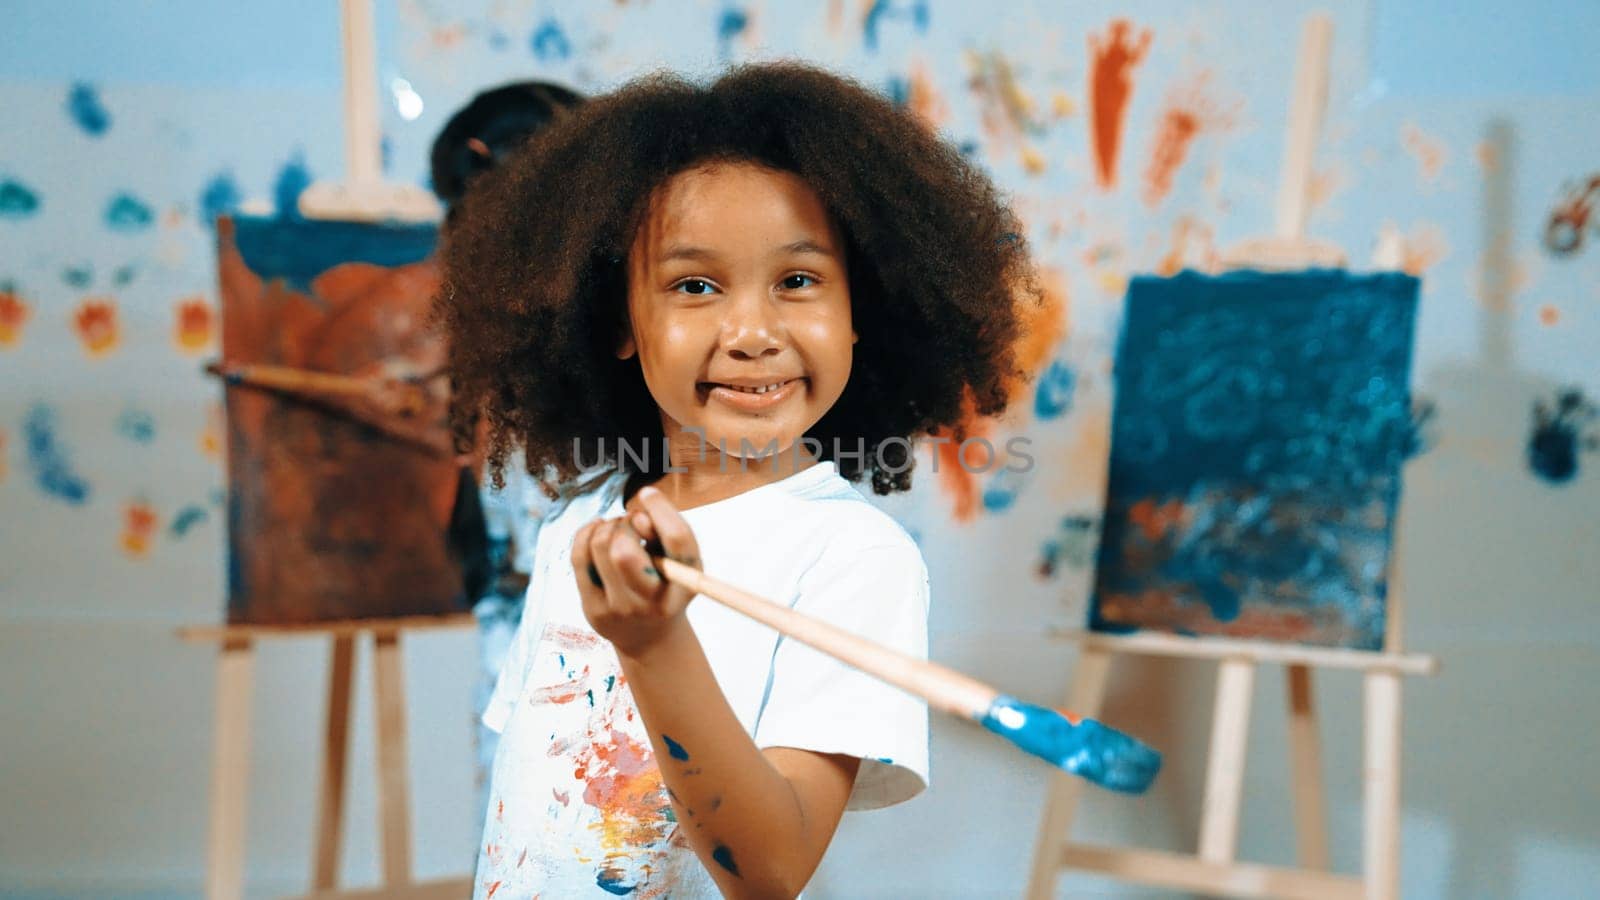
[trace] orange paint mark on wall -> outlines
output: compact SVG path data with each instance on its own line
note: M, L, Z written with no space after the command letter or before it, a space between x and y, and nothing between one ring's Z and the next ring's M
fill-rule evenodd
M120 342L120 325L116 301L108 297L101 298L89 297L80 303L72 318L73 328L86 352L92 357L104 356L114 350Z
M1403 147L1417 162L1423 181L1432 183L1438 178L1448 158L1448 149L1442 141L1424 131L1413 123L1407 123L1401 129L1401 139Z
M1437 224L1424 223L1414 227L1405 237L1405 246L1401 267L1405 272L1414 276L1421 276L1429 269L1449 255L1449 247L1443 231Z
M980 478L1007 465L1005 443L994 440L995 420L978 414L974 398L969 389L964 395L961 421L954 434L938 434L951 440L936 444L934 462L941 488L952 501L954 519L959 522L971 521L981 507ZM1039 271L1039 294L1036 300L1021 297L1018 308L1019 328L1017 343L1013 347L1016 375L1002 383L1009 406L1016 406L1029 383L1048 362L1052 353L1067 332L1068 299L1065 274L1057 269L1046 267Z
M931 128L936 130L944 124L949 114L948 106L943 96L937 89L927 67L922 60L912 62L908 78L909 87L908 108Z
M223 409L220 404L213 404L207 414L206 424L202 430L199 443L201 451L207 456L215 458L220 457L222 451L225 432L225 418Z
M1224 129L1232 124L1232 113L1221 109L1208 95L1209 73L1202 73L1186 86L1170 93L1153 141L1150 159L1144 174L1143 201L1150 207L1156 207L1170 192L1176 172L1186 159L1192 142L1203 132Z
M1218 257L1211 228L1193 217L1181 216L1174 224L1170 248L1155 267L1158 275L1171 276L1185 269L1192 269L1208 272L1217 269Z
M1561 317L1559 309L1552 305L1547 304L1540 307L1539 312L1539 319L1542 325L1547 326L1553 326L1559 323Z
M124 507L124 525L121 537L121 545L124 553L133 558L142 558L148 554L157 526L157 516L155 510L148 504L142 501L133 501Z
M1087 101L1090 115L1091 143L1099 187L1107 190L1116 184L1118 154L1127 108L1133 88L1133 70L1143 61L1152 40L1152 32L1145 28L1135 37L1132 23L1125 19L1114 19L1103 36L1089 35L1088 42L1091 58Z
M11 347L20 340L25 324L31 316L31 308L15 289L7 285L0 288L0 348Z
M195 354L201 352L211 345L214 335L215 313L201 296L193 296L175 303L174 340L180 351L189 354Z

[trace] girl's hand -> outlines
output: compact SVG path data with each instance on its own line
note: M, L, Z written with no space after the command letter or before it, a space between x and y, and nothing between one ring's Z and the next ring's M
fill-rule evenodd
M700 566L698 545L687 523L662 492L649 486L641 489L620 518L590 521L575 536L571 557L585 616L597 633L611 641L620 655L638 657L664 638L688 624L682 615L693 595L689 590L669 582L655 568L645 545L662 550L666 556L696 568Z

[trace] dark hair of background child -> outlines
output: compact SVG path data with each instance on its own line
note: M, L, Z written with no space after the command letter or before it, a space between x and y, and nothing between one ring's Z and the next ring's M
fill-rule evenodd
M626 326L626 257L655 191L673 175L709 162L746 161L799 175L817 192L844 235L857 344L850 379L839 401L809 433L832 459L836 443L848 452L863 444L865 459L843 454L835 460L842 475L853 482L867 475L880 495L911 487L907 445L886 440L940 433L961 440L961 423L971 414L998 415L1020 377L1013 348L1019 333L1019 304L1042 302L1019 222L986 175L911 114L873 91L820 69L792 62L739 66L705 87L668 74L645 77L561 115L501 165L477 178L443 244L444 285L435 311L450 338L454 434L465 453L481 414L489 419L487 456L497 484L510 451L520 444L532 474L552 466L563 480L579 475L573 440L581 441L584 465L592 465L603 437L608 463L635 469L616 442L652 449L649 464L659 475L661 423L636 358L618 361L614 353Z

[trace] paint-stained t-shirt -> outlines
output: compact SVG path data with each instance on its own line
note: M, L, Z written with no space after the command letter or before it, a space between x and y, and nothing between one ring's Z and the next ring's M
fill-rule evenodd
M583 614L570 559L572 537L590 519L621 515L624 477L614 472L588 491L559 503L540 529L526 610L483 720L500 734L475 882L476 898L719 898L715 883L680 831L641 719L611 644L592 630ZM704 569L719 578L912 656L927 657L928 575L920 550L906 532L839 475L833 462L819 462L785 479L682 513L696 536ZM906 801L926 787L928 773L928 715L925 703L709 600L698 597L685 612L728 702L758 747L789 747L862 759L847 809L873 809Z

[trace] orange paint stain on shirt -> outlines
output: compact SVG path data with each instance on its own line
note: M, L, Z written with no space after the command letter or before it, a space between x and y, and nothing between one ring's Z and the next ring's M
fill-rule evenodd
M1128 104L1133 90L1133 72L1144 60L1152 39L1152 32L1145 28L1135 36L1133 23L1125 19L1113 19L1104 35L1089 34L1088 41L1091 59L1087 101L1091 130L1091 144L1096 170L1097 182L1102 189L1109 189L1116 184L1118 156Z
M79 304L72 317L72 327L85 351L92 357L101 357L113 351L120 342L120 325L116 301L108 297L88 297Z
M174 341L179 350L187 354L196 354L210 346L213 340L216 317L210 305L201 296L192 296L179 301L174 306Z
M11 286L0 287L0 348L12 347L20 340L25 325L31 316L31 307Z

